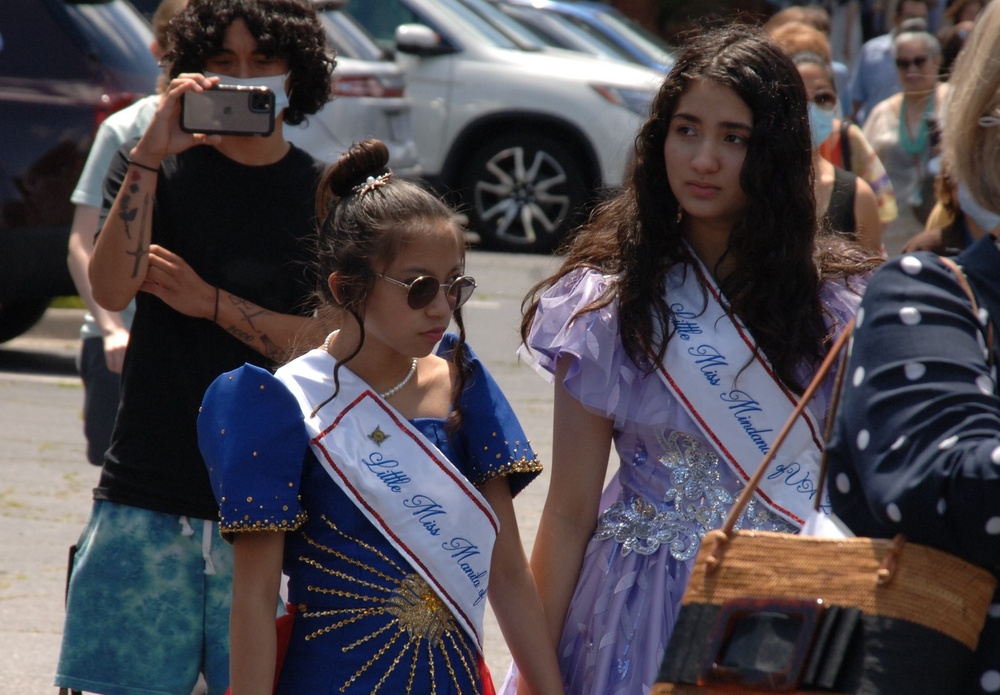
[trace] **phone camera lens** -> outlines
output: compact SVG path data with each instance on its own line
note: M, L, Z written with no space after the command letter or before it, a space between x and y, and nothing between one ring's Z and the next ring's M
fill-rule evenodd
M271 110L273 101L273 96L271 92L255 91L251 93L250 100L250 107L251 111L259 113L265 113Z

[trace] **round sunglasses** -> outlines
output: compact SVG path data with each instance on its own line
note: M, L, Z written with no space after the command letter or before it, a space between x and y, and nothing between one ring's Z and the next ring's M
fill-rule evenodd
M420 276L409 282L403 282L379 273L375 273L378 277L390 283L407 289L407 305L412 309L419 310L428 306L435 298L439 290L444 289L447 298L452 310L456 310L463 306L471 296L477 285L475 279L469 276L460 276L448 283L440 283L436 278L429 276Z

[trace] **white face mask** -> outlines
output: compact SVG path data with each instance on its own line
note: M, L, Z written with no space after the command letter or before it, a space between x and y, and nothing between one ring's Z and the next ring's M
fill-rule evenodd
M289 104L289 97L286 93L285 85L291 73L264 77L248 78L240 78L209 72L205 72L206 77L220 77L220 84L236 86L267 87L275 94L275 116L279 116Z

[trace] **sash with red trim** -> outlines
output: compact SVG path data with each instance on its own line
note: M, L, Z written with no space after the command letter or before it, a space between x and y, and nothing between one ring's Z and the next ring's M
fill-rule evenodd
M461 472L433 444L359 378L344 367L338 372L340 391L337 398L312 416L313 409L333 392L333 358L324 350L316 349L276 371L276 376L298 400L311 436L309 442L322 467L373 524L439 596L482 651L482 628L492 551L500 525L489 504Z
M753 352L753 339L743 326L723 309L720 291L704 267L678 264L667 275L665 293L673 314L674 334L667 346L659 375L733 472L746 481L751 477L797 403L797 396L781 383L764 357ZM806 411L793 427L772 465L773 470L760 484L758 496L776 513L800 527L812 509L823 443L821 428L815 415Z

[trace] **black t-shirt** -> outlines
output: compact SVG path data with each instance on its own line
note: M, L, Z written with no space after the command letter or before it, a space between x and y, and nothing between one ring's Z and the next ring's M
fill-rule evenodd
M311 246L308 239L315 231L314 195L323 165L294 146L284 158L271 166L243 166L208 146L198 146L164 160L156 189L152 241L180 255L204 281L273 312L308 315L308 298L316 285L309 265ZM204 392L217 375L248 363L269 367L267 359L210 321L183 316L152 295L140 291L122 376L122 395L114 431L95 498L167 513L216 520L219 511L197 443L196 420ZM111 167L105 187L105 212L110 208L127 168L126 158L134 142L124 144Z

